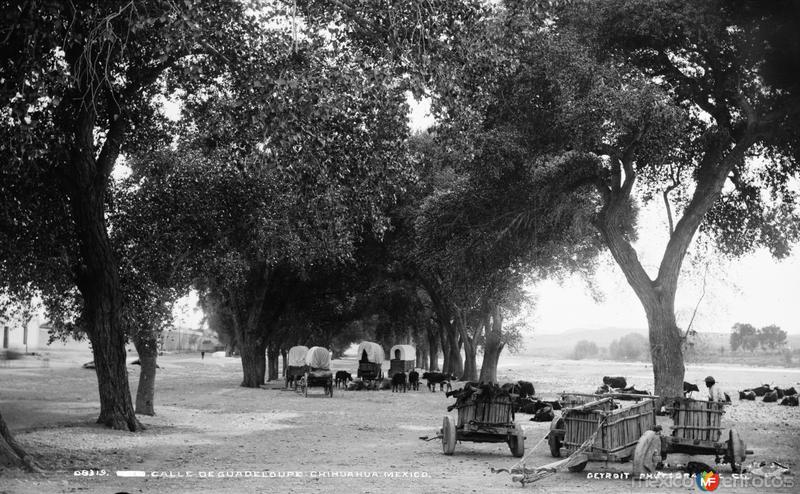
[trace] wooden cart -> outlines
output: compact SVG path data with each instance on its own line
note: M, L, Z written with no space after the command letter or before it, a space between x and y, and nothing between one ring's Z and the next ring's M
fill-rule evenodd
M636 395L642 401L620 409L612 397L607 397L584 404L564 409L561 417L554 418L548 437L551 453L553 457L568 456L580 450L585 454L586 460L568 467L571 472L583 471L588 461L629 461L633 456L639 440L642 435L655 427L655 406L653 400L647 395ZM592 441L584 450L584 442Z
M690 399L691 398L673 398L667 408L672 417L673 423L671 436L660 435L660 431L650 431L643 435L637 445L634 457L634 475L654 473L669 453L680 453L692 455L715 455L717 463L729 463L734 472L739 472L747 454L752 454L736 431L732 429L725 435L721 427L721 418L724 413L725 403Z
M507 395L495 396L485 400L480 396L473 395L463 404L457 407L458 419L455 424L450 416L444 416L441 434L443 450L445 455L453 455L457 441L482 442L494 443L503 442L508 444L513 456L518 457L524 456L524 433L520 425L514 423L511 398Z

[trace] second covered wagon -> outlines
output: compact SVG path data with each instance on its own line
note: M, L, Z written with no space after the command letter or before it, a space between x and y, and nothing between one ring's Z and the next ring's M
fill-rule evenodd
M392 376L398 373L406 373L415 369L416 365L416 352L414 347L410 345L394 345L390 351L390 370L389 375Z
M360 343L357 350L357 354L359 361L357 377L365 381L369 381L383 379L382 365L385 359L385 355L382 346L376 343L364 341Z

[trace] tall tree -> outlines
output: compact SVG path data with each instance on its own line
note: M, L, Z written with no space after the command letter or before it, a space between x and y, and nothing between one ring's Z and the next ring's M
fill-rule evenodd
M561 17L564 26L573 27L601 60L629 65L631 72L639 72L686 115L679 135L662 134L659 138L673 149L671 159L663 160L652 154L647 136L655 125L667 123L655 113L666 107L656 99L642 108L637 124L621 129L623 136L614 147L598 153L610 160L612 175L597 189L604 201L597 224L608 246L647 313L657 394L680 395L683 377L682 334L675 321L675 296L684 258L698 230L707 231L730 253L739 254L764 245L777 257L785 257L798 235L796 193L786 186L798 173L798 126L800 114L800 97L796 78L787 77L788 71L797 67L797 55L800 51L800 12L792 2L716 1L699 3L681 0L663 0L656 2L610 0L568 7ZM670 237L655 277L651 278L638 259L630 241L616 228L618 207L631 199L636 184L661 190L671 225ZM674 199L682 213L673 220L670 191L683 187L683 195Z
M160 120L152 96L162 88L156 85L162 75L180 64L194 71L195 77L205 77L198 62L213 57L217 63L233 62L242 51L235 48L245 33L257 31L255 20L246 18L243 5L236 1L190 2L150 1L144 2L110 1L32 1L2 3L4 51L0 97L10 103L2 120L3 193L13 210L9 229L4 229L4 271L14 271L2 279L34 283L51 300L64 294L80 312L79 326L91 340L98 378L101 411L97 422L119 429L137 430L142 426L135 417L128 385L124 346L126 335L122 313L122 295L117 258L108 235L105 215L111 173L121 153L156 143L152 137L143 138ZM45 251L55 236L64 242L57 250ZM29 258L50 259L60 256L59 262L31 263ZM27 231L29 227L40 227L52 221L58 228ZM58 292L48 283L54 278L60 279ZM69 295L69 284L78 289L79 297Z
M767 7L755 2L695 2L668 0L654 2L611 0L598 2L557 4L507 2L499 9L494 29L460 40L464 77L442 77L440 114L458 129L479 127L504 130L527 153L529 161L549 161L553 188L591 191L584 199L595 208L594 224L646 311L657 394L680 395L684 372L682 346L684 336L676 324L674 304L683 258L700 227L729 252L737 254L762 245L781 258L798 235L795 193L787 185L796 174L798 100L795 86L780 63L797 64L787 56L797 51L797 40L788 35L798 16L787 1ZM634 248L636 201L654 198L663 199L671 225L670 238L655 278L644 269ZM451 108L471 107L471 112L450 112ZM771 25L779 26L778 34L771 33ZM751 160L757 154L767 159Z

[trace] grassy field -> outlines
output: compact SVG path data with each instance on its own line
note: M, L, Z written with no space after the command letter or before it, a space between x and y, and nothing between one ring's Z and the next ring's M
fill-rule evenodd
M136 434L107 430L92 424L99 410L94 372L79 367L89 356L78 354L52 355L47 368L37 361L26 361L0 369L3 384L0 409L18 438L51 472L42 476L7 470L0 474L0 491L17 493L62 492L458 492L577 492L589 489L603 493L651 491L653 484L641 481L586 478L588 473L630 472L630 463L614 464L590 463L584 473L558 473L526 488L512 482L508 473L492 473L491 469L508 468L517 463L505 444L459 443L454 457L443 456L439 441L424 442L419 436L434 436L452 399L424 390L402 394L386 391L336 392L333 398L323 397L321 389L312 389L308 399L272 384L257 390L241 388L239 360L176 354L160 358L156 402L157 416L142 418L148 430ZM652 373L649 364L600 361L575 361L505 355L498 370L502 380L526 379L534 382L541 398L555 398L560 391L593 391L603 375L622 375L639 388L652 389ZM751 460L775 461L800 471L800 409L736 400L725 415L723 425L736 428L754 452ZM719 365L691 366L686 379L697 382L710 373L729 391L759 384L800 385L800 370ZM543 440L550 424L531 422L528 415L518 414L516 418L526 431L527 467L539 466L553 461ZM355 360L334 360L334 369L355 370ZM145 478L116 477L119 470L145 471ZM689 460L674 454L667 459L671 466ZM138 368L131 365L131 384L135 393ZM754 492L760 489L738 486L725 491ZM722 467L723 479L734 480L727 466ZM775 491L798 492L785 484ZM666 491L686 492L687 486L677 486ZM714 458L698 457L712 466Z

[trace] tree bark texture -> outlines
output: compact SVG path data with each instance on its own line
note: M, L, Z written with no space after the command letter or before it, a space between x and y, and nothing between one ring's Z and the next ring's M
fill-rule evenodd
M152 334L144 338L134 338L134 343L139 357L140 367L140 374L136 398L136 405L135 412L139 415L147 415L151 416L155 415L154 406L155 382L157 367L158 341Z
M105 183L97 184L93 180L86 185L82 179L77 186L70 187L71 206L80 248L82 264L78 269L77 284L83 298L82 318L91 342L99 388L101 411L97 422L116 429L138 430L142 428L135 416L130 393L126 363L125 334L121 312L121 294L118 267L107 232L104 217L104 205ZM92 164L83 164L88 168Z
M280 352L278 348L272 344L267 347L268 371L268 381L278 380L279 375L279 369L278 360Z
M12 468L23 468L30 471L37 472L43 472L41 468L27 452L18 444L9 430L1 413L0 415L0 466Z
M428 338L429 350L429 364L427 369L433 372L439 370L439 339L437 334L433 330L429 330L427 334Z
M480 374L479 381L490 383L497 383L497 367L499 362L499 358L504 346L502 339L502 315L499 307L494 307L491 321L487 317L485 332L485 341L483 351L483 359Z

